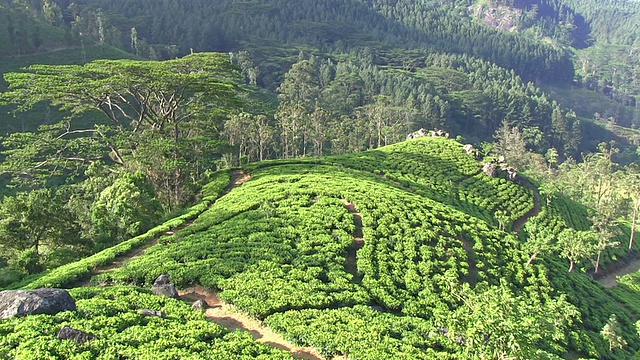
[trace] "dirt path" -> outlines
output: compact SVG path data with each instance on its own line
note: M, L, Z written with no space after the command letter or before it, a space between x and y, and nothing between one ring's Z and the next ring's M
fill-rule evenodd
M528 220L532 217L536 216L540 213L541 209L540 195L538 190L536 187L526 180L525 186L533 191L534 199L534 207L528 212L521 217L516 220L512 225L512 230L517 233L520 232Z
M244 170L232 170L231 173L231 178L229 186L225 190L220 196L221 197L227 194L236 187L240 186L251 179L250 173Z
M357 251L361 249L364 245L362 215L357 210L354 204L345 200L344 203L345 208L353 215L354 221L355 229L352 235L354 239L352 244L347 251L345 265L345 271L353 275L353 282L360 284L362 281L362 274L359 273L357 269Z
M607 265L612 269L609 271L605 271L599 276L594 279L603 286L607 288L612 288L618 285L618 277L637 272L640 268L640 258L635 258L626 263L622 263L619 259L620 264L614 263Z
M264 325L259 321L254 319L243 313L238 311L235 307L224 302L219 298L217 293L200 286L196 286L178 292L182 300L192 303L200 299L204 299L210 307L204 313L207 318L216 323L232 331L239 329L250 333L256 341L290 352L298 359L317 360L325 360L315 348L298 346L286 340L279 334Z

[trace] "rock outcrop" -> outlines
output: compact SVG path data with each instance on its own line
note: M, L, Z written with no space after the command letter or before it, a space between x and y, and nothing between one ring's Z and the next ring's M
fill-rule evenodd
M164 296L177 299L179 295L175 286L170 283L170 276L167 274L162 274L155 280L152 288L152 292L157 295Z
M192 304L192 309L204 311L205 310L209 307L208 303L203 299L199 299L201 300L198 300Z
M57 336L58 339L62 339L71 340L77 343L81 344L94 339L94 335L75 329L65 325L58 333Z
M48 314L53 315L63 311L76 311L76 306L75 301L67 291L63 289L42 288L34 290L8 290L0 292L0 319L10 318L16 316L21 316L33 314Z

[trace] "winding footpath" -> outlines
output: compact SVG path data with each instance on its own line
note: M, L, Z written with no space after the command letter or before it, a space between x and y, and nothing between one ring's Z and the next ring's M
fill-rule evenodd
M625 260L620 260L619 259L617 263L609 264L608 269L598 274L599 276L594 279L603 286L607 288L613 288L619 284L618 278L629 274L637 272L640 268L640 259L636 257L628 262L622 263ZM618 266L618 262L621 263Z
M190 303L194 302L201 299L206 301L209 307L204 314L210 320L226 328L230 331L241 330L249 332L256 341L290 352L296 359L315 360L325 360L314 347L300 347L284 339L282 335L263 325L260 321L256 320L241 312L231 305L226 303L220 299L217 292L211 291L201 286L197 286L179 291L180 298Z
M532 184L526 179L524 186L532 190L534 198L534 207L528 212L521 217L514 221L512 225L512 230L517 233L521 231L529 219L538 215L541 210L541 206L539 190Z

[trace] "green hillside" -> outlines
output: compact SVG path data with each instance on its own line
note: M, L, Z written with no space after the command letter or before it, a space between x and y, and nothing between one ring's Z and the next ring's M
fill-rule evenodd
M7 0L0 9L0 289L67 288L78 303L78 311L0 320L0 358L155 359L478 359L632 359L640 357L640 246L635 238L640 212L640 177L638 116L637 1L554 0L321 0L163 1L137 0ZM148 289L161 274L169 274L181 299L158 297ZM55 335L66 324L96 337L85 343L58 339ZM197 298L210 303L203 311L188 308Z
M12 4L0 5L0 41L0 57L17 57L30 54L49 51L73 46L76 42L64 34L65 30L36 19L27 12Z
M73 288L89 280L107 288L75 288L72 293L83 302L78 313L37 316L0 322L0 355L17 356L37 347L43 357L64 352L93 357L173 356L184 354L206 358L222 358L211 348L236 349L246 345L246 359L267 353L240 333L229 335L219 328L199 327L198 333L193 330L201 316L184 315L183 304L150 296L141 289L110 286L135 283L147 288L157 276L166 272L181 290L199 284L240 310L260 320L292 342L316 348L326 359L343 354L352 359L469 359L495 358L507 354L521 358L595 357L605 359L632 359L640 343L633 323L640 314L640 307L631 302L635 290L625 293L605 289L580 270L567 273L569 262L558 253L544 255L528 267L528 243L542 227L557 235L564 229L587 230L590 225L585 208L559 196L550 202L543 202L524 177L518 183L483 174L481 165L454 140L426 137L360 153L330 157L258 162L241 169L218 172L204 191L204 202L181 217L111 249L10 286L30 288L45 286ZM166 312L172 325L161 333L167 336L185 331L204 342L159 342L158 321L143 322L131 312L141 305ZM62 323L69 323L96 334L99 340L69 347L59 340L50 341ZM614 313L628 346L609 352L609 343L599 333ZM143 330L146 341L136 342L112 335L114 327L125 333ZM592 265L581 260L576 267L586 270ZM136 248L149 246L142 254L130 255ZM167 352L168 346L195 352Z

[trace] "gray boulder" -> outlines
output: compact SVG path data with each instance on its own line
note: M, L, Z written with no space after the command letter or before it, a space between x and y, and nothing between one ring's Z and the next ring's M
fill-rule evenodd
M168 274L162 274L155 280L153 286L157 286L166 285L170 284L170 275Z
M192 309L199 310L204 310L208 308L209 306L207 302L203 299L200 299L198 300L192 304Z
M497 170L495 166L493 164L489 163L485 163L482 170L485 174L491 177L495 177L497 174Z
M57 336L58 339L63 339L75 341L77 343L81 344L94 339L94 335L90 334L84 332L70 327L65 325L58 333Z
M138 311L141 315L146 316L151 316L158 317L164 319L166 318L166 314L160 311L147 309L142 309Z
M152 292L157 295L164 296L177 299L179 298L179 295L176 288L173 284L167 284L166 285L162 285L156 286L155 284L152 288Z
M152 288L152 292L157 295L164 296L177 299L179 295L175 286L170 283L170 276L167 274L161 274L154 282Z
M0 319L10 318L16 316L21 316L33 314L48 314L53 315L63 311L76 311L76 306L75 301L66 290L62 289L41 288L34 290L8 290L0 292Z

